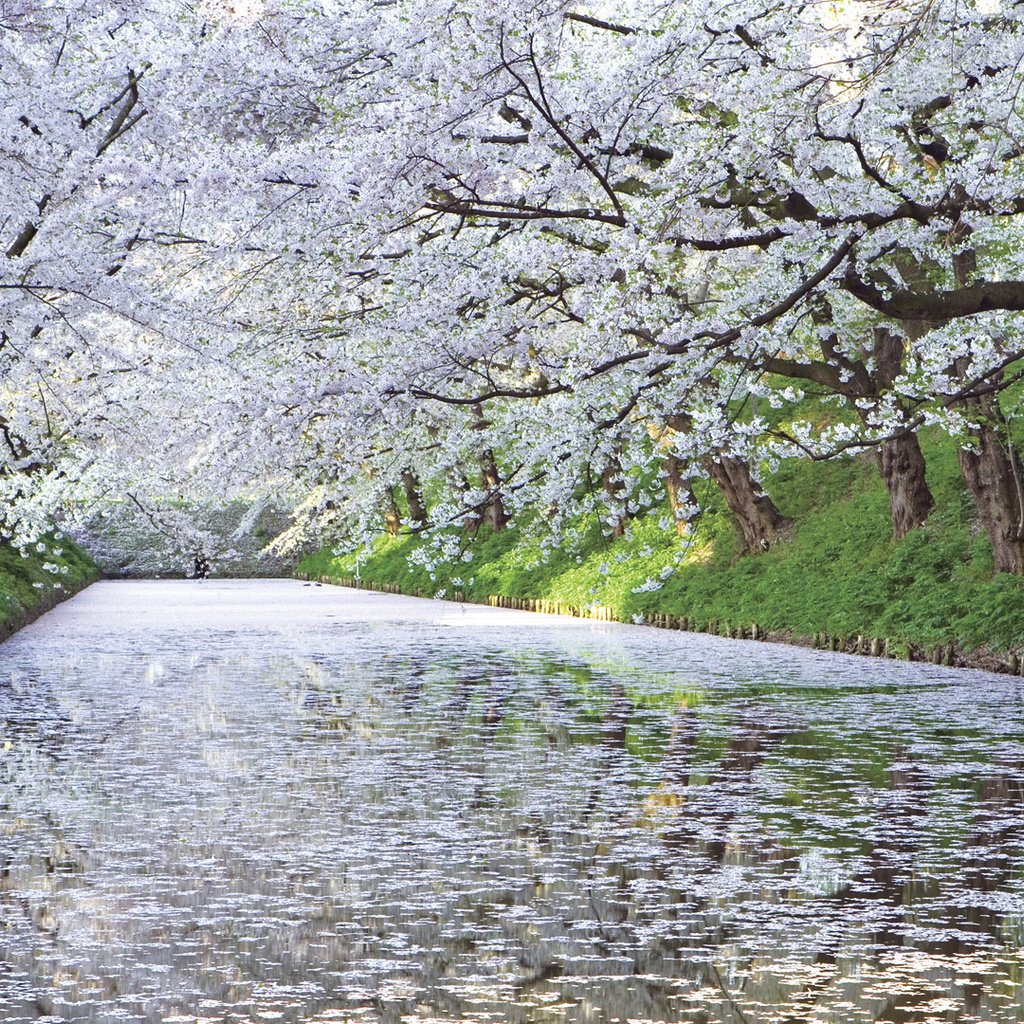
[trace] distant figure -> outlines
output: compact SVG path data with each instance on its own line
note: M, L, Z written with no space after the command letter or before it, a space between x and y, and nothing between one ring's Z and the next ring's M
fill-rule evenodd
M194 578L200 579L204 579L208 578L210 567L208 558L202 552L198 552L194 559Z

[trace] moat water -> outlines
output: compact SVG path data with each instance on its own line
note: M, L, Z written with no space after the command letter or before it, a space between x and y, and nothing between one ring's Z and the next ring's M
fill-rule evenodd
M205 1022L722 1022L726 1024L1024 1022L1024 685L1016 678L321 587L286 581L113 581L96 585L0 646L0 1021Z

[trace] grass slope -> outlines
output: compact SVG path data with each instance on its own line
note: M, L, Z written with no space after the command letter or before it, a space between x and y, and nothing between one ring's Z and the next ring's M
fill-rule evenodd
M962 484L953 446L940 438L923 437L929 478L937 506L926 525L900 542L891 539L886 492L873 465L865 460L814 464L800 459L787 463L766 483L775 502L795 523L791 539L762 554L740 556L737 535L711 487L708 506L691 536L679 539L659 511L634 522L627 537L610 540L594 522L580 522L559 548L546 551L528 522L498 535L456 535L456 555L429 567L418 563L427 546L416 537L381 538L370 553L335 555L326 548L300 562L299 573L312 578L345 579L357 575L369 584L427 595L462 592L468 600L485 601L491 596L546 599L579 608L601 605L623 621L660 614L688 617L700 629L716 621L751 625L799 639L821 634L888 638L892 652L905 654L912 645L954 644L959 651L1020 651L1024 646L1024 578L994 574L989 544L974 522L973 506Z
M5 544L0 544L0 640L5 639L18 629L78 591L98 577L98 570L87 554L67 538L46 537L37 545L22 552Z

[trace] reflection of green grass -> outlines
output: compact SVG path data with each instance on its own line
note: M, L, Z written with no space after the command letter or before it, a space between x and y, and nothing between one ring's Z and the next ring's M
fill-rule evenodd
M0 542L0 639L30 620L34 614L55 604L60 598L76 591L85 583L97 578L97 569L85 552L65 538L58 540L46 536L39 543L47 549L41 552L36 545L28 549L24 553ZM44 570L44 562L57 567L56 573Z
M599 604L624 621L641 614L685 615L702 628L711 620L808 636L820 633L889 637L893 649L955 641L965 649L1024 647L1024 578L993 574L990 549L959 475L955 450L947 439L926 434L922 439L937 507L925 526L898 543L891 540L886 492L874 467L866 460L812 464L800 459L785 463L766 483L780 508L796 521L792 539L763 554L739 556L736 535L712 487L699 486L707 507L690 538L680 538L663 524L664 508L634 522L627 538L606 539L594 519L582 519L559 548L546 549L538 524L521 515L517 527L502 534L460 535L459 540L472 558L438 563L431 573L407 560L425 542L418 537L384 538L360 559L360 576L375 584L396 584L407 592L463 591L469 600L486 600L489 595L550 600L581 608ZM335 556L326 548L302 562L301 571L310 576L349 577L355 574L354 555Z
M874 802L894 786L892 767L908 738L900 728L877 725L869 731L846 735L813 728L789 735L769 756L765 764L783 771L787 785L777 805L763 810L763 820L798 846L807 844L809 822L805 815L827 815L832 821L827 831L812 824L814 846L835 850L870 850L870 842L862 835L864 816L884 813ZM931 778L917 795L926 819L931 847L946 851L959 849L971 830L970 816L963 813L963 801L973 805L980 785L965 768L964 773L943 772L938 778ZM966 728L936 730L923 725L914 734L930 734L950 741L940 753L927 756L931 767L937 761L951 767L960 765L964 741L976 745L995 738L981 730ZM951 870L955 862L949 860L942 869ZM837 778L841 778L844 785L836 786ZM862 794L863 804L856 799Z
M411 703L398 713L408 674L422 667L419 655L400 654L382 663L378 677L365 679L357 701L347 684L314 671L309 689L340 698L313 704L313 713L333 716L320 719L317 741L367 743L358 727L372 721L373 742L389 744L398 736L423 749L473 748L484 787L478 809L485 814L520 808L540 791L552 749L587 748L585 757L567 761L585 767L575 780L574 803L561 805L560 814L591 813L590 792L597 801L613 768L630 767L619 778L627 794L619 821L672 842L691 834L698 813L709 813L708 828L742 836L754 828L766 847L786 852L788 858L824 855L824 868L836 877L809 879L815 885L838 886L864 868L850 859L871 854L873 829L897 831L910 825L927 858L914 866L923 878L952 873L976 824L967 808L975 807L981 782L970 775L976 758L987 760L1005 738L977 725L959 726L936 714L928 698L929 687L781 687L762 685L701 690L608 658L569 657L496 647L477 650L468 665L459 654L433 661L420 677ZM857 703L867 694L891 697L905 692L918 710L896 722L883 714L864 722L848 711L835 718L830 705L835 698ZM893 766L901 761L927 769L919 779L893 778ZM625 748L618 734L609 742L610 711L617 727L625 720ZM913 743L941 744L926 754L914 752ZM759 739L744 762L741 740ZM350 713L365 701L373 712L364 718ZM671 741L676 729L684 730L682 743ZM333 728L343 719L357 728ZM809 898L806 890L796 889L795 899ZM778 715L769 713L778 696Z
M707 696L706 692L687 686L676 686L663 690L656 690L648 689L650 682L645 680L644 689L637 689L627 686L626 694L637 707L655 710L670 710L682 707L695 707L703 702Z

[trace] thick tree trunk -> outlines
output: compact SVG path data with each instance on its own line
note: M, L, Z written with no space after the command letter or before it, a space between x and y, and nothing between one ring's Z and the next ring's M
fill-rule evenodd
M609 460L602 473L602 485L610 500L610 505L616 514L615 522L611 524L611 536L616 538L624 536L627 524L630 518L628 511L624 506L622 495L625 486L622 477L622 469L618 459L612 456Z
M496 532L501 532L506 528L509 518L505 510L500 488L502 482L493 453L489 448L483 452L480 458L482 486L489 492L480 514L480 522L488 525Z
M664 462L666 486L670 507L673 513L677 535L682 536L687 533L688 525L687 509L696 508L697 502L692 487L692 483L685 471L685 463L674 455L668 455Z
M992 545L996 571L1024 575L1024 488L1020 458L1010 442L1003 440L991 424L983 422L972 433L976 440L976 448L961 449L958 454L961 471L975 501L979 520L986 532Z
M501 532L506 528L509 518L505 510L501 490L502 480L492 448L485 448L479 456L479 462L482 485L487 494L477 511L477 515L470 520L470 528L474 529L483 524L489 525L495 532ZM482 405L473 405L474 419L473 430L484 432L488 425Z
M409 468L402 471L402 483L408 509L409 517L413 526L422 526L428 524L427 511L423 499L419 481L415 474Z
M877 453L877 465L888 492L892 529L894 538L903 538L911 531L924 523L934 504L934 500L926 480L924 457L916 434L909 433L882 444Z
M741 531L746 551L754 552L767 550L780 539L790 522L778 509L755 481L746 462L741 458L723 455L706 460L705 464L709 474L718 486Z
M934 505L934 499L927 483L925 462L916 433L909 433L881 445L877 453L877 465L888 492L893 536L898 539L905 537L909 532L923 524ZM884 327L873 330L872 347L875 369L871 379L876 395L889 391L902 369L905 356L905 340L902 335ZM931 325L915 322L905 322L903 326L910 338L915 339L925 336ZM870 418L869 410L857 407L861 417L866 420Z

